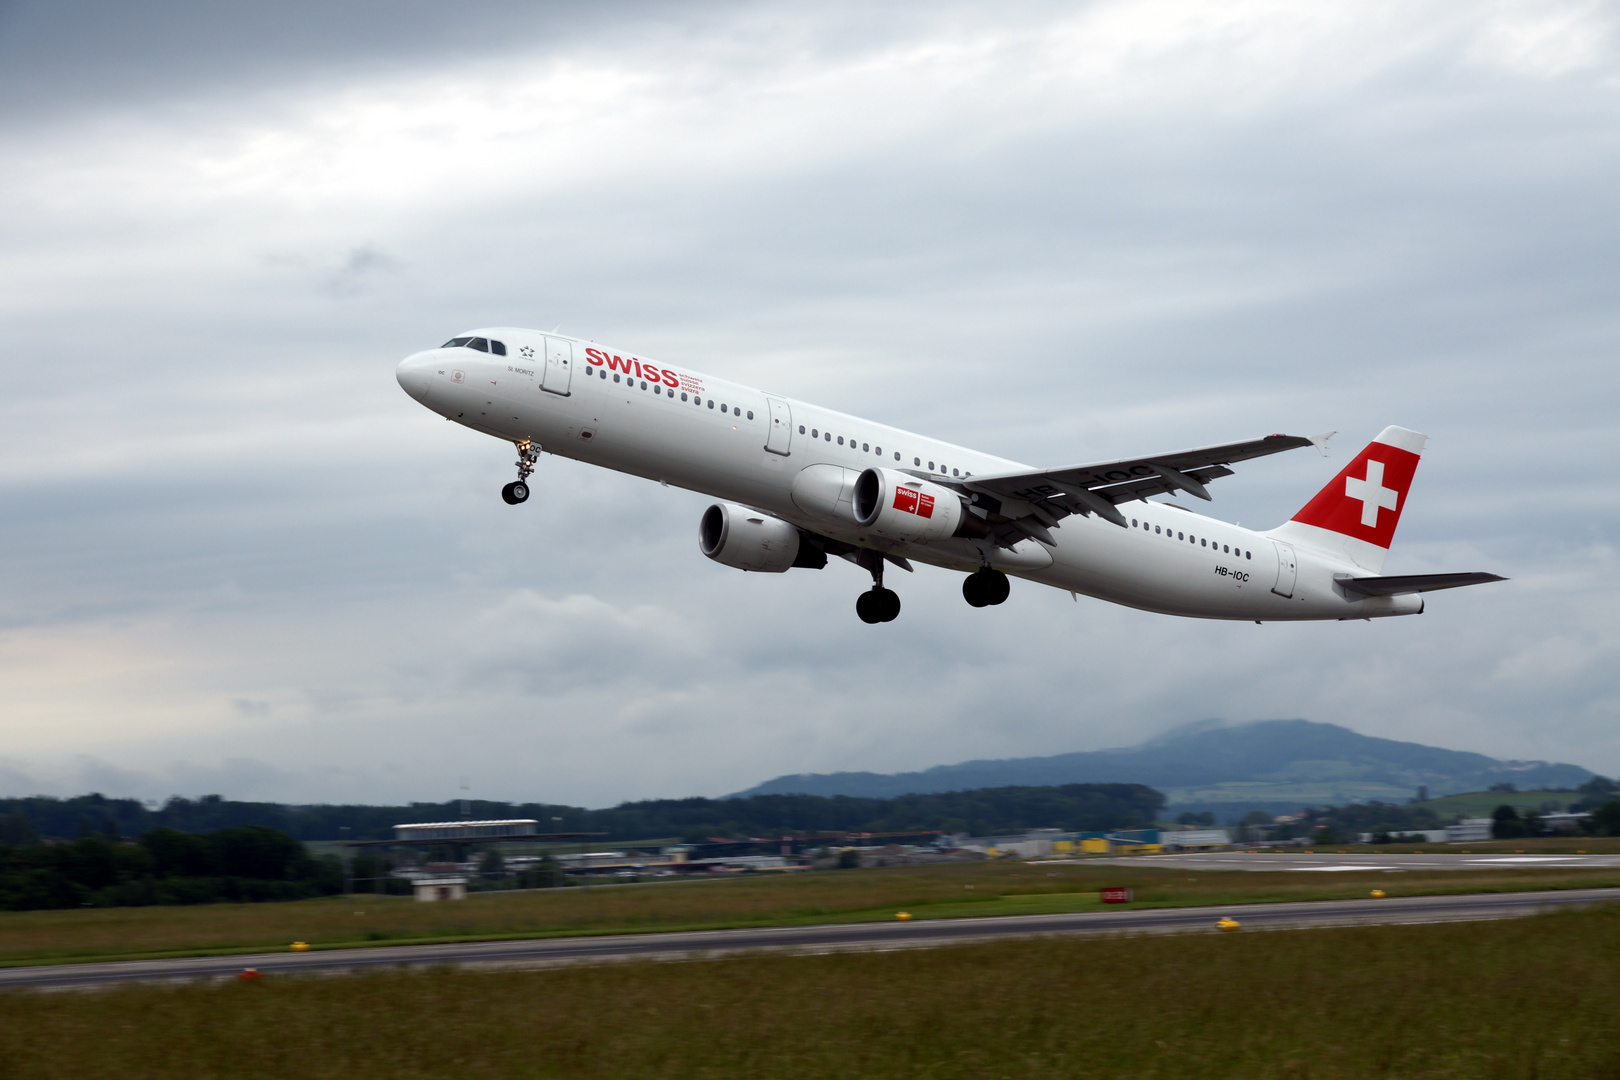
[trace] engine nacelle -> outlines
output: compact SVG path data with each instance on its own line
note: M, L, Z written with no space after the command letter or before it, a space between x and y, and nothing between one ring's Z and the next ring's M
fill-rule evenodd
M712 504L704 513L700 523L700 549L704 555L722 564L747 571L778 573L785 572L799 562L801 543L799 529L778 518L729 503ZM825 555L818 551L822 561L825 565Z
M942 540L958 534L968 516L960 496L948 488L895 470L868 468L856 480L853 495L853 507L857 525L887 538L922 543Z

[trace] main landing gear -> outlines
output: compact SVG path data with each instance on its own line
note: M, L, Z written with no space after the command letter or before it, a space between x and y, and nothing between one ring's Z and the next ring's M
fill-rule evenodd
M882 583L884 559L880 553L864 549L860 554L859 564L869 570L873 578L873 588L858 597L856 605L857 614L862 621L869 624L893 621L901 611L901 601L896 593L884 587Z
M963 595L967 602L976 608L1001 604L1009 597L1010 585L1007 575L994 569L984 568L968 576L963 583Z
M515 443L519 456L516 464L519 475L518 480L504 486L501 492L503 500L511 506L525 502L529 496L529 488L526 482L533 471L539 455L539 448L533 444L531 440L526 439Z

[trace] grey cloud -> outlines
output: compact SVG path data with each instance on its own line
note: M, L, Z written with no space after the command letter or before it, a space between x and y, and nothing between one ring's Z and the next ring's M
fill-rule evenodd
M6 399L0 403L0 543L15 570L0 605L0 698L20 723L0 787L87 774L44 764L84 752L117 762L143 794L210 779L173 763L216 762L228 794L338 799L431 797L468 772L490 796L578 801L736 790L778 772L918 768L960 759L1124 745L1190 718L1300 716L1507 757L1560 759L1617 772L1613 550L1620 486L1582 466L1615 456L1615 138L1613 22L1597 11L1510 49L1515 11L1319 7L1328 28L1239 5L1222 27L1160 40L1176 9L1102 4L1000 15L976 9L709 7L688 15L580 14L553 36L534 28L559 12L488 9L453 29L421 11L367 37L373 8L340 5L295 33L211 14L146 57L119 55L116 15L84 47L106 70L42 115L0 114L0 141L17 164L0 183ZM1028 461L1055 464L1283 430L1342 430L1331 461L1306 453L1255 463L1219 484L1212 513L1256 526L1282 521L1387 422L1433 435L1389 570L1494 569L1513 583L1434 597L1421 619L1314 627L1232 626L1165 619L1020 585L1004 609L967 610L949 573L897 574L906 612L878 632L853 620L856 569L745 576L703 561L693 539L703 498L546 457L524 508L499 503L511 449L430 416L397 391L392 364L468 325L562 323L570 331ZM582 63L597 86L509 100L507 78L450 119L480 135L440 180L419 178L457 131L389 110L460 62L492 24L527 79ZM146 645L139 667L95 683L53 681L7 653L100 655L110 641ZM400 158L394 171L349 157L323 171L280 144L342 154L333 129ZM127 76L134 100L184 103L122 120L109 87ZM46 17L27 7L0 34ZM290 187L254 185L286 168Z

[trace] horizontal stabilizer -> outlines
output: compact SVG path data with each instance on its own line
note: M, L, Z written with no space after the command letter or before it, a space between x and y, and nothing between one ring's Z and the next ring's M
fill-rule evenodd
M1346 590L1368 596L1388 596L1432 591L1506 580L1503 576L1482 572L1427 574L1392 576L1356 577L1349 575L1336 575L1334 580Z

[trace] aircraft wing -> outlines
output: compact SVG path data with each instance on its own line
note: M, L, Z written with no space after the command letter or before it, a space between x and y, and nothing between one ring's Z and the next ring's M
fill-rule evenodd
M1322 449L1331 434L1313 437L1274 434L1260 439L1123 460L966 478L952 484L988 497L997 503L989 515L993 526L999 516L1011 524L1011 531L997 528L998 541L1028 535L1052 544L1047 528L1070 514L1096 514L1124 528L1126 520L1114 505L1159 494L1185 491L1205 500L1211 499L1204 485L1216 478L1232 475L1231 464L1313 444Z
M1505 580L1506 578L1486 572L1463 572L1393 576L1356 577L1349 575L1336 575L1335 580L1346 590L1370 596L1383 596L1426 592Z

